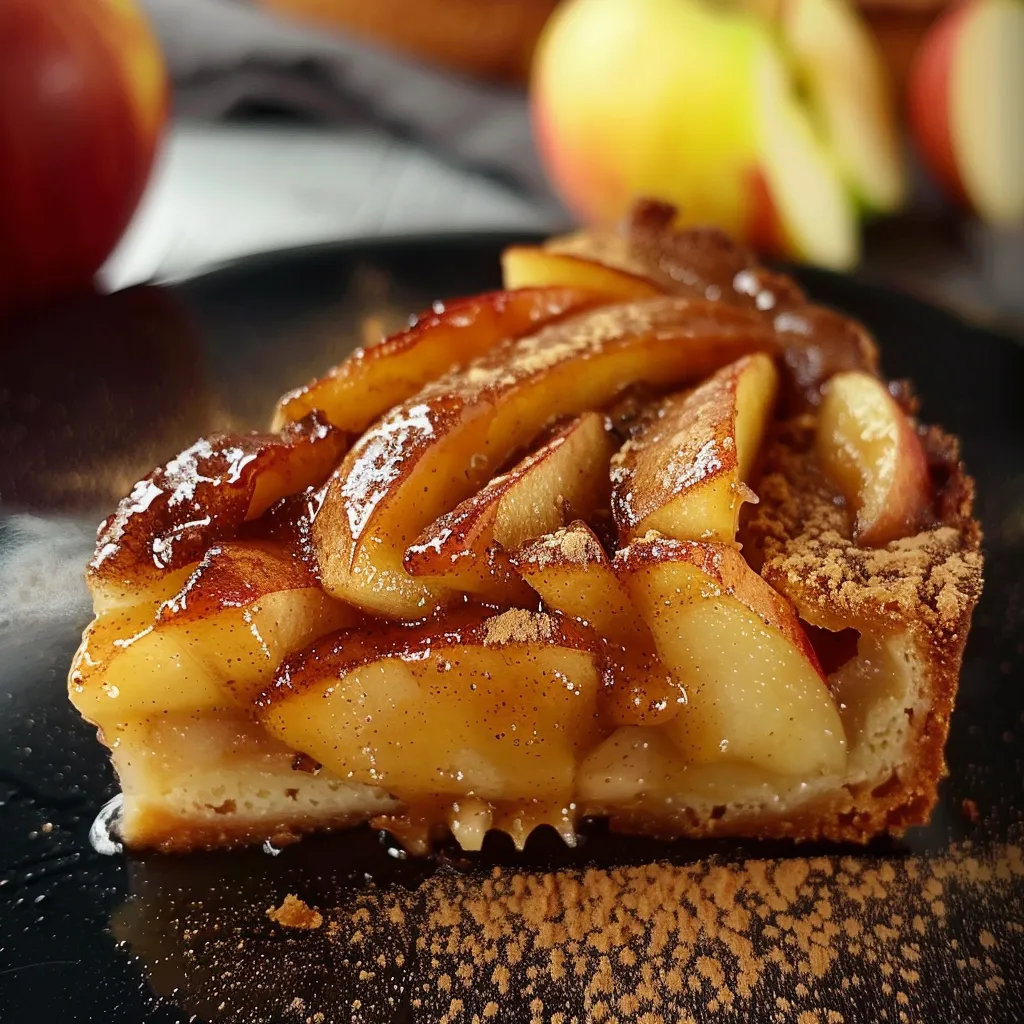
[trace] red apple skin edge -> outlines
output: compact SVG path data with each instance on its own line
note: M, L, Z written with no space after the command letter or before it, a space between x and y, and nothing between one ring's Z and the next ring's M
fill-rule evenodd
M781 258L786 257L786 241L785 230L775 205L766 179L762 170L758 168L749 173L750 191L752 198L751 211L745 236L753 248L763 255Z
M959 174L951 132L949 107L954 48L964 20L973 5L967 0L939 19L922 41L910 71L907 97L910 127L919 150L929 170L950 195L962 203L967 203L968 199Z
M88 290L93 277L124 232L146 186L167 109L167 86L159 48L141 14L121 0L3 0L0 4L0 39L4 40L0 70L0 313L65 293Z

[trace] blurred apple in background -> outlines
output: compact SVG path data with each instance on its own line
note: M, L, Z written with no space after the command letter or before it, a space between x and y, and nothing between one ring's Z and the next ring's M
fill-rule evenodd
M125 230L147 182L167 108L167 84L161 53L147 22L132 0L0 0L0 311L86 288Z
M789 57L812 118L833 155L838 172L856 201L870 212L889 212L898 208L905 196L905 179L889 77L874 37L847 0L784 0L778 11L783 46Z
M618 220L636 196L651 195L678 204L687 223L713 223L767 251L835 267L852 266L859 254L857 219L862 210L890 211L900 204L904 190L903 170L886 75L873 40L845 0L741 0L725 6L705 0L567 0L549 21L535 54L531 98L539 147L552 181L572 210L586 222Z
M997 225L1024 222L1024 4L1018 0L969 0L943 15L922 42L908 82L909 119L921 154L935 177L953 196L968 203L984 219Z

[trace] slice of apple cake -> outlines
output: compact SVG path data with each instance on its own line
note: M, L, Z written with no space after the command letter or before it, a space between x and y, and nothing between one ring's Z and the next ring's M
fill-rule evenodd
M180 849L264 841L371 819L421 852L446 829L467 849L479 848L488 829L505 830L520 846L536 825L551 824L571 843L582 818L606 816L615 828L655 835L729 835L860 840L926 821L933 806L964 645L981 584L980 534L954 439L917 423L908 389L883 382L872 338L855 322L809 302L791 279L769 272L717 231L674 230L671 208L644 202L621 233L590 232L505 254L506 290L433 307L404 332L366 348L278 403L272 433L204 439L138 483L102 527L88 577L97 609L70 672L70 697L109 748L124 792L123 838L130 846Z

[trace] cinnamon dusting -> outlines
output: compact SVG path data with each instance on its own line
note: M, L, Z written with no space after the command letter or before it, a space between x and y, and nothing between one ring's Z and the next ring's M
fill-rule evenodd
M204 970L189 975L178 995L188 998L199 985L206 1004L221 1002L225 1018L242 1022L270 1019L252 1000L253 989L262 990L264 1001L310 1019L461 1021L670 1022L712 1019L854 1024L869 1006L873 1019L913 1024L939 1019L950 1005L971 1005L979 1019L1011 1019L1016 1004L1019 937L1024 933L1024 852L1016 844L979 849L968 842L933 857L824 856L569 869L551 872L495 867L488 873L441 868L412 887L384 885L350 893L324 914L326 928L293 938L285 958L279 942L238 947L238 929L186 919L187 944Z

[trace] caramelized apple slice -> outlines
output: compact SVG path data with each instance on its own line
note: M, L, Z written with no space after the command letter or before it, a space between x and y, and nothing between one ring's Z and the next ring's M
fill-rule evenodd
M569 801L576 759L597 740L596 701L600 683L596 657L583 634L550 615L515 609L495 616L469 609L419 627L379 625L374 629L345 631L286 661L257 705L258 718L273 735L320 762L338 776L382 787L409 803L439 796L474 796L485 801Z
M624 541L653 529L675 539L735 542L741 502L755 498L747 483L771 413L779 377L769 356L756 353L724 368L689 393L674 395L660 402L644 428L627 441L613 460L612 511Z
M507 472L491 480L482 490L433 522L407 551L404 558L405 569L415 577L439 577L444 584L470 591L478 590L477 580L493 571L491 557L516 548L526 541L560 527L573 514L586 517L599 507L607 508L610 488L608 470L614 444L599 413L589 412L577 418Z
M448 597L446 590L411 579L402 566L403 553L429 523L481 488L513 452L531 442L546 425L562 417L601 407L632 382L655 382L664 385L700 377L750 351L773 348L774 337L757 316L718 304L663 298L583 313L494 349L467 368L436 381L384 417L360 438L333 477L312 531L323 585L334 595L362 607L395 617L421 617Z
M438 303L417 317L413 326L376 344L357 349L350 357L323 376L281 397L275 415L275 427L301 418L314 410L320 410L329 422L346 431L361 433L378 417L448 371L463 366L506 339L516 337L566 313L598 303L599 296L573 288L554 287L492 292L447 303Z
M657 655L651 633L639 615L632 600L620 582L598 538L584 522L579 521L524 545L510 557L520 576L530 584L547 606L594 630L604 643L606 676L609 684L601 694L602 718L614 725L667 721L676 714L682 700L681 691Z
M234 537L243 522L257 518L276 501L324 481L347 448L347 436L313 414L275 434L216 435L202 439L141 480L99 529L96 551L87 573L97 612L139 600L140 592L163 596L165 574L196 564L212 543Z
M506 287L528 285L586 285L621 298L637 298L652 294L671 294L726 302L772 315L781 310L805 306L806 299L793 279L774 274L758 264L753 253L718 229L675 228L676 208L650 199L636 202L624 231L592 229L549 240L541 247L513 247L504 253L503 264Z
M536 591L547 606L594 629L599 636L616 643L624 643L644 628L629 597L621 585L599 540L587 524L581 521L575 521L568 526L529 542L511 555L511 560L517 571Z
M87 629L70 675L70 698L86 718L103 726L154 712L249 705L269 681L282 657L328 632L358 620L355 612L325 595L307 565L280 545L233 542L212 547L179 593L161 605L144 604L99 616Z
M748 762L774 773L809 777L842 770L846 762L846 741L843 726L814 653L791 607L748 566L739 551L732 546L677 541L653 537L634 542L616 556L615 567L651 630L662 660L686 686L688 704L664 728L689 763Z
M503 282L507 289L557 285L592 290L614 300L633 300L653 297L662 293L662 289L642 275L642 268L637 267L635 272L623 265L602 262L585 251L575 252L570 239L565 239L569 244L560 249L558 239L543 246L514 246L506 249L502 256Z
M787 371L783 404L790 413L797 413L820 406L824 385L837 373L858 370L877 377L879 370L878 351L873 339L861 324L835 311L819 306L805 306L781 312L773 320L782 350L782 357Z
M926 459L920 441L908 417L879 380L864 373L851 372L835 375L827 386L819 414L816 442L817 456L856 514L855 537L860 545L880 546L915 532L930 506L931 488Z
M878 354L870 335L857 323L824 307L809 305L798 285L789 277L772 273L757 262L753 253L716 229L675 229L676 208L655 201L641 200L635 205L624 231L592 229L549 241L542 247L517 247L507 251L504 258L506 281L535 285L571 284L585 279L595 282L593 286L626 297L643 295L645 285L658 293L706 298L755 310L774 324L783 352L787 375L784 399L788 409L794 413L819 404L822 384L835 373L852 369L878 373Z

